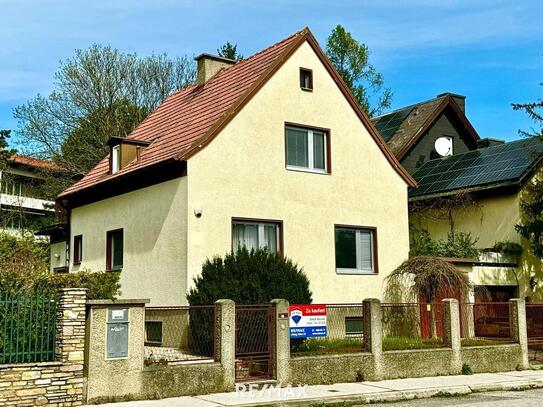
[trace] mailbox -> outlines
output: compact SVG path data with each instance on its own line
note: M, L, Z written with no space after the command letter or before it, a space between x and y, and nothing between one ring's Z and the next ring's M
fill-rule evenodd
M124 309L108 309L107 334L107 359L111 359L124 358L128 357L128 334L129 330L128 309L124 308Z

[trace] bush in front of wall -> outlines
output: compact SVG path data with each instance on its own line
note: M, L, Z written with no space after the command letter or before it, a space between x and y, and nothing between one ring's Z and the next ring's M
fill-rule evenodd
M30 236L15 236L0 232L0 293L7 295L32 295L37 294L47 296L55 295L60 288L87 288L87 298L92 299L115 299L120 293L120 272L94 272L87 270L74 273L59 274L51 273L48 266L49 250L48 244L34 239Z
M207 259L203 265L202 273L194 279L194 286L189 292L187 298L190 305L209 305L220 299L232 299L237 305L266 304L273 299L279 298L288 300L290 304L308 304L312 302L312 294L309 288L309 280L303 271L291 260L276 252L271 252L265 249L248 250L241 247L237 252L227 253L224 258L216 257L211 260ZM208 356L213 346L213 321L209 314L193 308L190 313L191 339L191 348L193 352ZM236 330L247 332L253 329L254 335L248 332L247 337L254 337L250 340L257 341L262 329L266 327L266 313L245 311L245 317L238 318Z
M211 260L207 259L203 265L201 274L194 279L194 286L186 297L190 305L202 305L211 304L220 299L231 299L237 304L264 304L276 298L286 299L292 304L309 304L312 300L312 294L309 288L309 280L303 271L291 260L278 253L269 251L265 249L248 250L241 247L237 252L226 254L224 258L216 257Z

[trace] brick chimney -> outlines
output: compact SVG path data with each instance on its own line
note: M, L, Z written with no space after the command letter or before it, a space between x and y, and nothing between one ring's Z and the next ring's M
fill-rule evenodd
M223 68L226 68L236 63L236 61L218 56L214 55L208 54L203 53L195 58L197 62L197 84L201 85L205 83L213 76L219 71Z
M465 102L466 96L448 92L447 92L437 95L438 98L448 95L451 96L456 103L465 114Z

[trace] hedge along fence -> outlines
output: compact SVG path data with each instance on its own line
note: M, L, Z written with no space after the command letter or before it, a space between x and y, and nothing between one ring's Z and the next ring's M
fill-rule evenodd
M0 294L0 364L13 363L42 362L53 361L55 357L56 325L56 316L59 300L58 296L29 296Z

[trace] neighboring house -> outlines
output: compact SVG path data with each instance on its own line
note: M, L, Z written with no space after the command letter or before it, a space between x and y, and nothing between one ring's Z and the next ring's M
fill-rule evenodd
M485 146L494 141L487 139L481 140L465 114L465 96L449 93L443 93L433 99L401 108L370 119L392 152L408 172L412 174L424 163L433 159L477 149L479 144Z
M42 187L44 180L43 172L57 169L53 162L20 155L15 155L8 159L4 168L0 167L0 230L18 234L25 230L32 230L41 226L49 219L53 218L54 208L54 201L45 199Z
M376 132L308 29L303 30L239 63L204 53L198 57L198 82L173 94L125 139L111 139L110 154L82 179L58 196L57 202L66 209L69 221L63 231L69 230L67 242L56 243L52 252L65 252L69 244L69 270L121 270L122 297L151 298L152 304L186 304L186 294L206 258L224 254L240 245L277 250L297 262L309 277L314 302L358 302L367 297L382 297L383 279L408 256L408 230L407 187L415 184Z
M410 221L415 227L428 231L434 239L446 239L450 230L468 232L478 239L477 246L484 251L478 259L457 259L453 261L468 272L475 285L487 290L475 290L475 300L503 301L518 295L539 300L543 299L543 277L541 261L531 255L528 241L520 237L514 227L522 220L522 214L519 202L525 191L525 187L541 169L543 156L543 143L537 139L523 139L430 161L418 168L413 175L418 184L417 188L409 191L410 205L418 207L419 211L411 212ZM494 247L497 242L512 242L522 246L522 254L518 256L498 252ZM447 208L447 199L467 192L471 200ZM430 209L438 207L446 208L447 214L441 209Z

